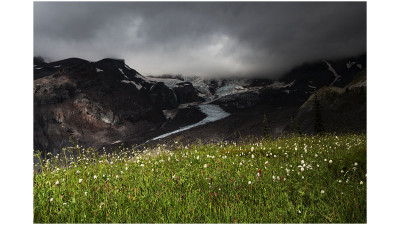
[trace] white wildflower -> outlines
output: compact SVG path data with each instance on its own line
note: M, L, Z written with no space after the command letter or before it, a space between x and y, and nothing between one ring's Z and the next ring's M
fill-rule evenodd
M329 163L332 163L334 161L330 160L329 159Z
M321 190L321 194L324 194L326 192L323 190Z
M363 185L363 181L360 181L360 185Z
M97 179L97 175L94 175L93 178L96 179Z
M81 183L83 179L79 179L79 183Z
M251 181L248 181L249 186L251 183Z
M204 168L207 168L207 164L204 164Z
M51 203L53 200L53 198L51 198L50 201Z

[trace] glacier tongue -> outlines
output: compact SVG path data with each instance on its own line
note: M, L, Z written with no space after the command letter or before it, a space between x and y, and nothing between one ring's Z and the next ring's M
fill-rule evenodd
M193 128L199 126L212 122L222 119L229 116L230 114L226 112L221 108L217 105L207 104L202 104L198 106L202 112L206 114L208 116L207 117L200 121L194 124L186 126L177 130L158 136L150 140L157 140L171 135L177 133Z

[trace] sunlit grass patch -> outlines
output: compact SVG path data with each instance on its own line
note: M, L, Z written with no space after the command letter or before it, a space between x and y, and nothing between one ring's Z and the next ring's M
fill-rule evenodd
M138 154L129 149L123 148L117 153L101 153L78 146L68 149L76 156L50 155L42 162L42 173L34 173L34 223L204 223L366 223L366 135L325 135L311 137L292 137L269 140L252 141L244 144L235 143L183 146L177 143L169 147L162 145Z

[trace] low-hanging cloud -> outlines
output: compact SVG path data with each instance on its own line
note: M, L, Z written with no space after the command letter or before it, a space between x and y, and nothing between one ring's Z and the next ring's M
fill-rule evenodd
M223 75L262 76L272 76L286 71L299 64L309 61L356 55L366 52L366 2L255 2L251 3L237 2L76 2L34 2L34 54L53 60L58 60L71 57L78 57L94 61L107 57L124 58L127 64L146 75L175 74L213 76Z

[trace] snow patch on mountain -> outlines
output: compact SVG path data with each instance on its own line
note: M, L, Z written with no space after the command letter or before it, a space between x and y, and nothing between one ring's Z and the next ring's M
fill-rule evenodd
M127 70L132 70L129 66L125 64L125 68L129 69Z
M139 73L136 73L136 77L137 76L144 80L144 81L153 83L149 78L144 76Z
M96 68L96 72L102 72L104 71L98 68Z
M307 86L314 89L316 89L317 87L310 85Z
M328 61L324 61L327 65L329 70L331 71L335 78L334 81L329 85L332 86L333 86L333 85L337 80L341 78L341 75L337 74L337 73L330 63Z
M135 85L138 90L139 90L143 87L141 85L136 83L132 81L126 80L121 80L121 82L129 84L131 84Z
M347 63L346 64L347 69L349 69L355 64L357 63L353 61L354 62L350 61Z
M149 77L147 78L151 81L157 82L161 82L163 83L168 87L172 89L172 88L176 87L177 82L178 83L181 83L182 81L182 80L170 78L159 78L153 77Z
M213 95L212 94L210 91L209 85L206 83L204 79L200 77L195 77L195 76L193 77L184 77L184 81L187 81L192 83L193 87L199 91L201 96L207 99L208 98Z
M297 81L295 80L294 79L291 83L287 84L283 82L275 81L275 82L271 84L266 86L268 88L276 89L289 88Z

